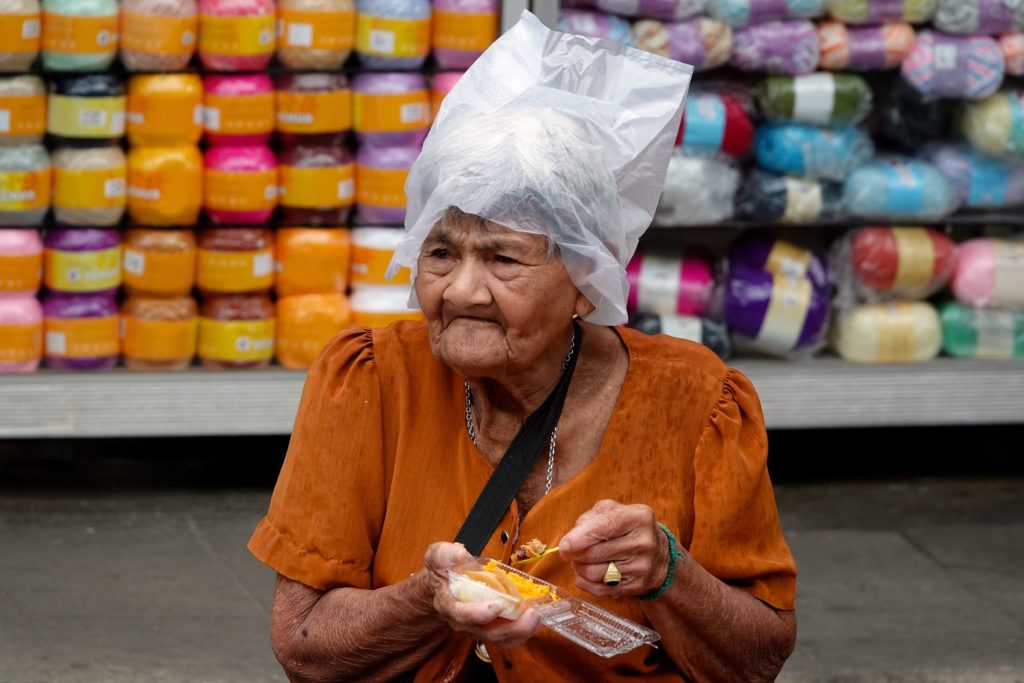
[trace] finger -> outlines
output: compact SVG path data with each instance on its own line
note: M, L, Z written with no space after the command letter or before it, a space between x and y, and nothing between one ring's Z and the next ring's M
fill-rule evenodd
M558 543L560 550L568 559L572 559L572 554L598 543L605 542L627 534L634 528L643 525L643 506L626 506L610 502L606 505L596 506L579 518L576 524Z
M485 628L480 639L503 649L511 649L519 646L531 638L539 629L541 625L540 616L532 609L526 609L519 618L513 621L507 621L500 619Z
M447 619L454 630L471 630L478 633L479 628L493 623L504 608L503 604L496 602L472 603L465 603L454 600L449 604L445 605Z
M579 588L597 597L606 598L619 597L623 597L640 593L634 591L632 592L627 588L625 582L613 587L605 585L602 581L594 582L577 575L575 581L575 585Z
M424 559L424 566L433 573L442 573L447 569L461 565L472 559L468 551L460 544L444 542L437 542L428 547Z
M625 535L606 541L597 543L574 551L565 552L564 558L571 561L588 564L598 564L613 561L617 563L626 562L645 552L649 552L653 545L648 548L648 544L644 543L637 529Z
M622 576L617 586L623 586L631 585L648 575L651 564L642 560L633 560L629 562L622 562L616 561L616 566ZM604 584L604 577L610 565L606 562L597 564L577 563L573 562L572 566L577 576L589 582Z

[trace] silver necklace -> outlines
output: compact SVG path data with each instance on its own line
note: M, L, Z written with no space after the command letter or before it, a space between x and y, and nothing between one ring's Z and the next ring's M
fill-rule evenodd
M553 486L557 431L557 423L550 436L545 487L545 495L550 492ZM475 445L477 440L474 425L472 409L472 393L468 382L464 382L464 387L466 406L466 429L471 440ZM568 353L562 365L563 374L575 350L575 333L573 333Z

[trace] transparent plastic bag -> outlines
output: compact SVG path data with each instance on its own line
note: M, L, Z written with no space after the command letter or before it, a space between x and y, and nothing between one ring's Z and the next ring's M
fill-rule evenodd
M713 294L714 278L710 260L699 250L687 249L672 255L647 253L638 250L627 267L630 289L627 305L629 311L644 311L655 314L697 316L706 313Z
M869 161L873 157L875 149L872 140L865 131L856 127L829 129L804 124L790 123L767 123L758 128L756 139L757 158L759 165L767 169L789 175L839 181L844 180L853 170Z
M742 176L735 162L727 159L694 157L677 154L670 159L664 183L664 190L654 217L654 225L661 227L675 227L689 225L709 225L727 221L733 217L735 195Z
M975 308L951 301L941 306L939 313L943 331L943 349L947 355L963 358L992 359L1024 358L1024 312Z
M851 215L870 218L939 220L954 212L959 205L959 197L942 173L934 165L920 160L891 157L876 160L861 166L850 174L844 187L844 201Z
M952 290L958 301L967 305L978 307L1006 308L1016 310L1024 310L1024 241L981 238L966 241L960 245L956 268L951 283Z
M872 91L862 77L850 74L817 73L802 76L770 76L762 81L759 90L759 101L762 113L770 120L784 120L826 126L840 126L860 124L872 110Z
M843 186L839 183L786 176L754 168L747 175L736 196L735 205L737 217L763 223L802 224L842 219L846 214L843 202Z
M1024 164L1008 159L1003 159L977 153L965 145L953 144L935 144L925 149L923 156L936 166L955 189L963 205L972 208L1002 208L1024 204Z
M987 36L954 36L926 30L918 33L914 47L903 61L901 68L903 78L925 96L971 99L982 99L996 92L1003 82L1005 66L1002 50L995 40Z

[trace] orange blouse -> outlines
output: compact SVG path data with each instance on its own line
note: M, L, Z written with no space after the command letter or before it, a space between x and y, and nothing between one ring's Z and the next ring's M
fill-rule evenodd
M432 354L425 323L398 323L386 329L348 331L333 340L321 354L306 382L289 449L267 513L248 544L255 556L282 575L320 590L344 586L369 589L395 584L422 568L424 552L431 543L453 538L494 468L476 450L466 431L463 380ZM600 498L651 505L659 520L674 532L690 557L715 576L782 610L794 609L795 564L782 535L766 465L767 443L760 403L749 381L700 345L659 335L650 337L628 329L617 330L628 349L629 368L597 456L572 479L551 490L523 518L517 539L555 542ZM498 679L528 683L555 680L624 681L641 675L654 682L684 680L661 649L641 648L609 660L599 658L545 629L514 651L491 650ZM555 556L534 564L531 573L637 622L649 625L638 601L598 599L575 588L572 567ZM416 681L456 680L473 643L455 633L419 670ZM514 532L518 511L514 502L483 554L507 562L515 548ZM687 635L661 632L664 639Z

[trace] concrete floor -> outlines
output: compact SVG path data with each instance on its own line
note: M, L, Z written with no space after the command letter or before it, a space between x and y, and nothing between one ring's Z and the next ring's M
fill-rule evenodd
M269 649L267 624L273 574L249 556L243 546L266 504L268 494L262 489L252 492L0 495L0 683L244 682L285 681ZM784 528L799 563L799 644L780 680L791 682L1024 682L1024 478L903 484L779 485L777 490Z

